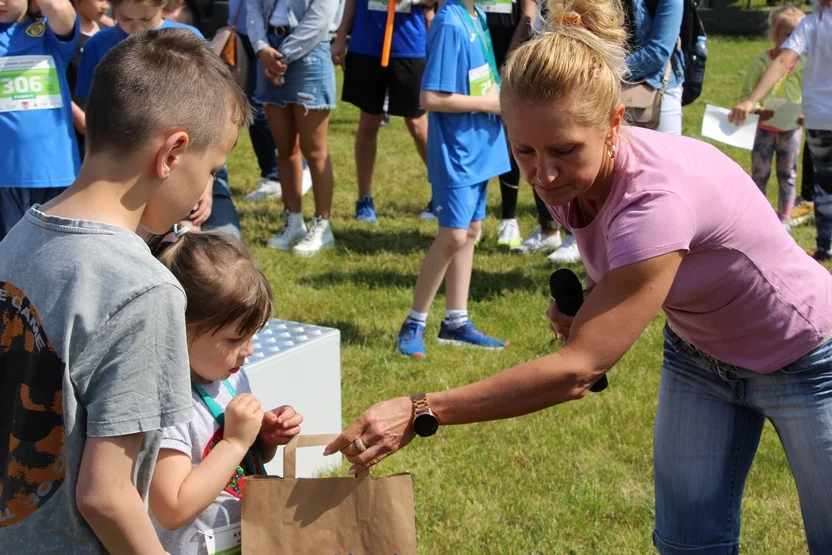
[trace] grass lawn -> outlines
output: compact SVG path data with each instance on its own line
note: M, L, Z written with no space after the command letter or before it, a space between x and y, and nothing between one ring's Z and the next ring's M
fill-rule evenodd
M242 219L243 235L275 288L277 317L340 328L342 336L343 419L346 425L370 404L390 397L459 386L557 349L543 314L548 302L548 278L554 267L542 256L510 256L495 247L500 201L498 188L492 181L482 243L477 249L469 310L477 325L497 337L511 339L511 347L502 353L441 347L434 341L445 304L441 290L428 324L428 359L418 362L400 358L395 349L396 334L409 308L419 264L434 235L437 224L417 219L430 195L425 173L401 119L381 130L374 196L381 224L373 228L353 221L356 193L353 152L358 110L342 102L331 117L330 142L336 185L332 223L337 247L309 260L265 249L265 241L278 230L281 205L277 202L254 204L241 201L259 174L246 133L229 159L232 186ZM652 552L651 534L653 523L652 432L660 365L662 317L658 317L628 355L610 372L610 389L583 400L510 421L441 429L436 438L419 440L375 469L377 475L409 471L414 477L419 550L425 554L508 553L568 553L639 554ZM767 426L746 488L741 539L746 553L778 554L806 552L796 489L779 441L771 426ZM710 41L706 87L701 99L685 110L685 135L698 137L705 102L730 107L735 104L746 64L767 45L764 41L714 37ZM521 190L519 219L524 235L536 226L531 189L525 184ZM796 237L805 248L813 246L814 228L797 229ZM747 169L751 153L726 147L725 151ZM304 214L312 217L312 194L304 199Z

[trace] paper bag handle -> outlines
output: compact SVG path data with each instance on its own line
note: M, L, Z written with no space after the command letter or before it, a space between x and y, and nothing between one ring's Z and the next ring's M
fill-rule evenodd
M297 448L311 447L322 447L327 445L339 437L339 434L315 434L313 435L299 435L291 439L284 449L284 461L283 466L284 474L284 478L296 479L296 452ZM369 488L366 487L360 488L360 493L358 497L358 518L367 522L370 518L370 495ZM357 475L356 478L363 481L369 479L369 470L365 470ZM285 517L291 520L291 516L287 513Z
M324 447L339 437L337 434L317 434L313 435L302 435L296 436L284 447L284 461L283 463L284 477L293 479L296 478L296 449L308 447Z

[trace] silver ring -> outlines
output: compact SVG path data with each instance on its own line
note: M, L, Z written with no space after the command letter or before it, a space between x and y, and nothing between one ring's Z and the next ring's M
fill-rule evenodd
M361 453L365 452L368 449L360 438L357 438L353 443L356 449Z

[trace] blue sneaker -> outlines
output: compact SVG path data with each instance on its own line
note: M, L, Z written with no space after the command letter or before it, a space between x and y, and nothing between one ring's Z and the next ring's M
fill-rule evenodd
M439 343L452 344L459 346L471 346L488 349L499 350L503 349L510 344L506 341L502 341L488 336L476 328L470 320L464 325L454 329L450 328L442 321L438 338Z
M402 326L398 338L398 347L399 351L402 355L416 359L423 359L426 355L424 347L424 342L425 326L415 322L406 320Z
M378 223L378 221L374 206L373 200L369 195L365 195L364 197L356 201L355 216L356 220L363 223L374 224Z

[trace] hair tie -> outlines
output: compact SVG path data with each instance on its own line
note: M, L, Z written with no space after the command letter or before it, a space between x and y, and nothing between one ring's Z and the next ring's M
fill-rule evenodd
M174 224L172 231L175 239L177 240L190 231L190 228L186 226L178 224Z
M560 14L554 18L553 25L558 26L578 26L586 29L582 22L582 19L580 14L574 11L565 11Z

